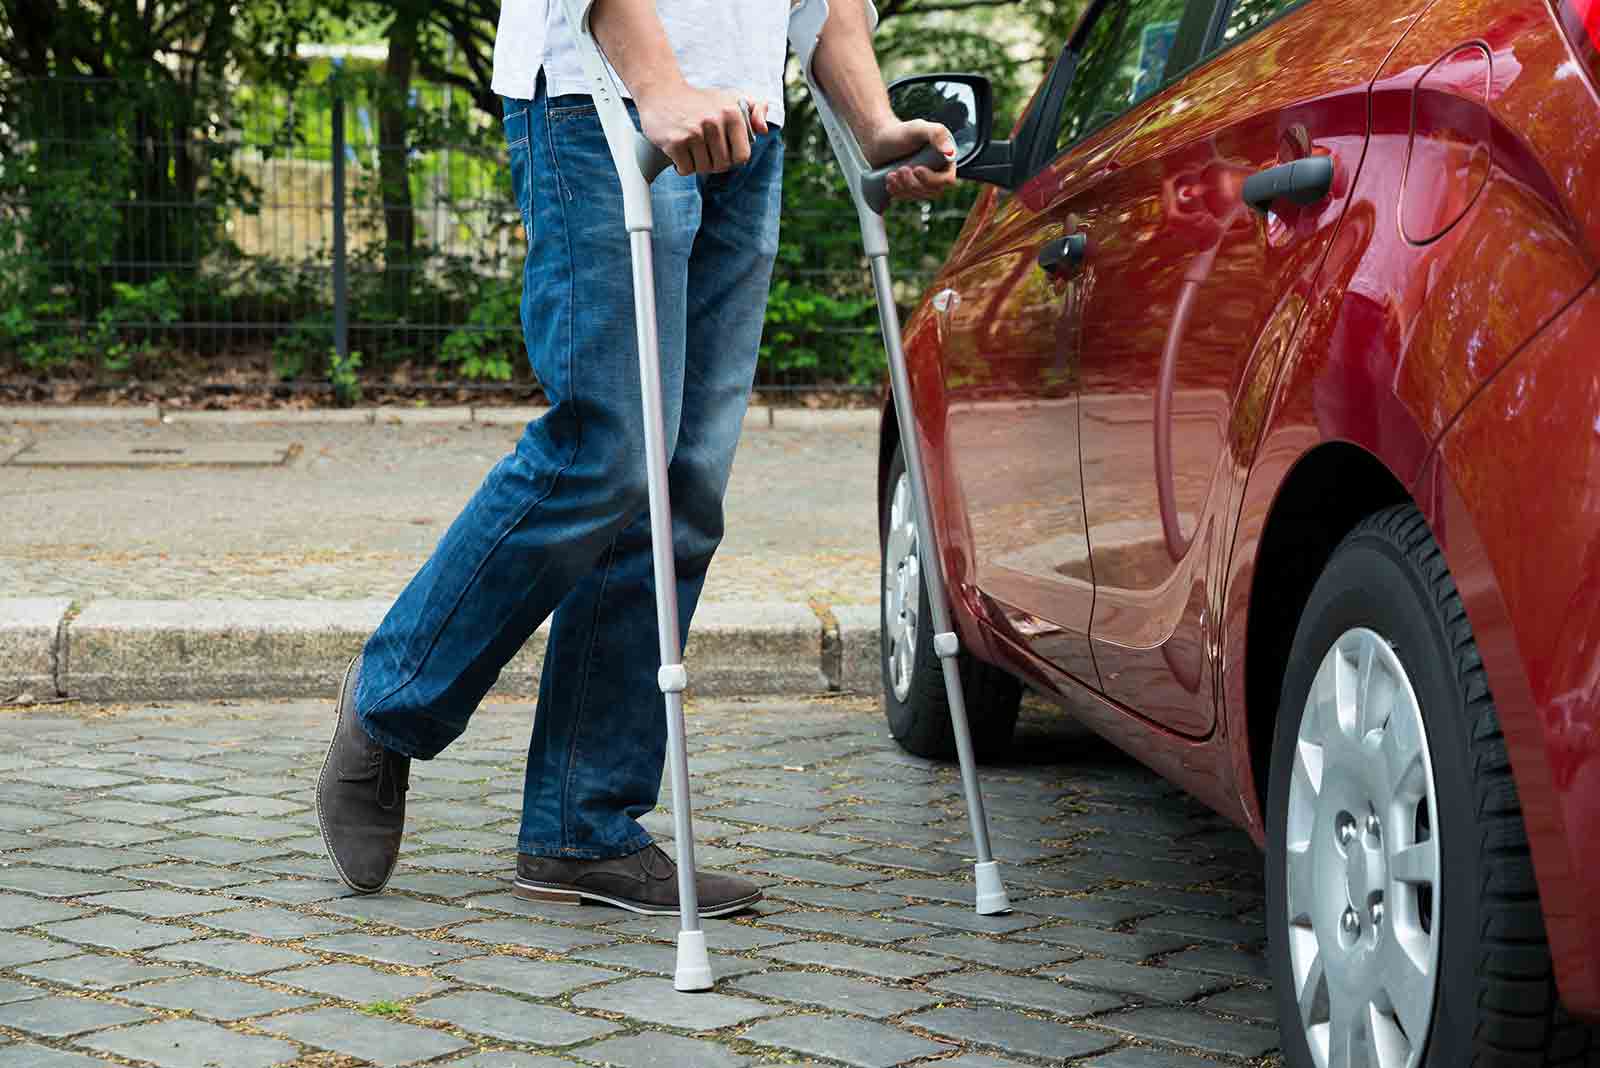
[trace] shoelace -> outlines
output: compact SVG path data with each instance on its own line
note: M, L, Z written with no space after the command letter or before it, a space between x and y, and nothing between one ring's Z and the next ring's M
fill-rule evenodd
M402 756L385 749L379 749L372 762L377 773L376 791L378 804L384 809L391 809L398 805L409 788L407 769L409 762ZM386 800L385 793L385 785L389 787L390 795Z

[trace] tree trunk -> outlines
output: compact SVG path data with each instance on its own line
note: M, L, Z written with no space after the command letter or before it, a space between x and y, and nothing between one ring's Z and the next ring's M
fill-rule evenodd
M418 41L420 11L415 4L401 3L388 31L388 53L379 98L380 182L385 228L385 289L389 314L398 316L404 313L410 273L414 268L416 238L414 209L408 173L409 125L409 94Z

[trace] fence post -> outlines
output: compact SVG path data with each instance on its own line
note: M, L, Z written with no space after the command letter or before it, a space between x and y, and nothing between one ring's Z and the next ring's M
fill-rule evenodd
M333 257L334 345L342 362L349 354L346 245L345 208L345 161L344 101L340 78L342 61L335 59L331 120Z

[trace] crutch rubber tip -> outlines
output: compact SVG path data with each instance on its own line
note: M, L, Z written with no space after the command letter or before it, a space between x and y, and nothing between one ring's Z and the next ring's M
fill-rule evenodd
M674 989L681 992L707 991L713 988L713 979L706 946L704 929L692 931L680 930L678 934L676 966L674 977Z
M974 870L976 882L976 912L982 915L991 915L1011 912L1011 907L1007 893L1002 883L996 860L975 864Z

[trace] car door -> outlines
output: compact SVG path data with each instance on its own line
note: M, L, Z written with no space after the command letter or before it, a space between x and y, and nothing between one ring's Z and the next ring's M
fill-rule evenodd
M1143 100L1139 82L1152 36L1163 31L1137 0L1109 4L1101 19L1121 11L1096 38L1121 61L1099 63L1100 81L1081 81L1067 97L1058 124L1069 155L1102 122L1131 127L1100 181L1073 194L1064 206L1066 226L1087 245L1080 273L1080 452L1095 591L1090 642L1106 695L1176 732L1202 737L1214 726L1214 588L1228 534L1233 465L1246 465L1279 356L1300 317L1365 147L1367 85L1403 28L1361 30L1360 6L1348 0L1312 0L1299 6L1268 0L1222 0L1211 18L1209 57ZM1243 196L1249 176L1271 170L1274 179L1314 176L1295 190L1302 203L1282 197L1251 206Z

